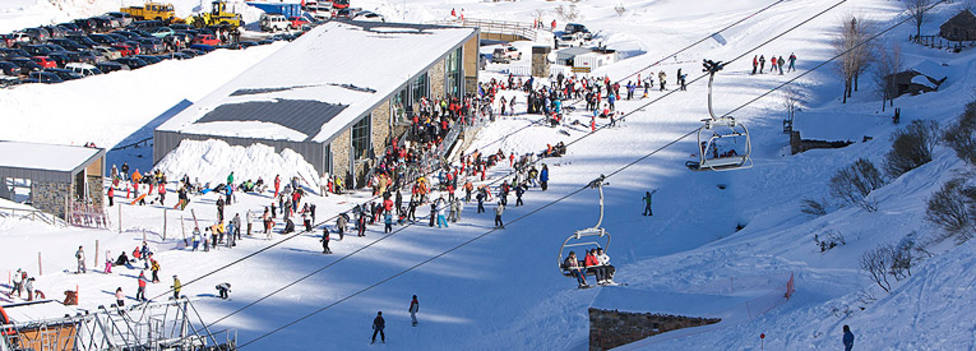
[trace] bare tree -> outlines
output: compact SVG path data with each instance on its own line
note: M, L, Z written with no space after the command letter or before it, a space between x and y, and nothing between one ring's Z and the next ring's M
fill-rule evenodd
M860 74L865 71L870 62L870 46L866 43L870 35L869 25L863 20L859 19L855 16L851 16L843 21L839 38L833 44L836 53L842 56L838 62L838 68L844 79L844 89L842 102L846 103L847 99L852 96L852 92L858 90L858 79Z
M927 19L927 14L932 4L932 0L904 0L906 9L914 21L916 28L916 40L917 42L920 35L921 27Z
M785 108L787 120L792 122L795 118L795 114L799 107L801 100L801 93L796 87L792 86L788 86L784 88L783 97L783 107Z
M891 247L887 245L882 245L874 249L865 252L862 256L860 262L861 269L865 271L871 278L874 282L886 292L890 292L891 285L887 278L891 262Z
M882 111L885 111L886 103L893 107L893 101L897 96L898 93L895 79L897 74L901 71L903 64L902 60L901 49L898 44L882 45L876 49L875 60L876 64L875 75L875 80L877 92L882 98Z

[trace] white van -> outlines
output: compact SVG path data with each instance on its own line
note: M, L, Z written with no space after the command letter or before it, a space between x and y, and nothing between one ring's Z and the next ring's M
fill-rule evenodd
M103 73L93 65L81 63L67 63L64 68L73 72L81 75L85 77L95 75L101 74Z
M333 16L333 9L331 1L323 1L322 3L310 1L306 3L305 10L314 18L319 21L325 21L331 19Z
M262 14L260 20L260 26L262 31L269 32L273 32L286 30L290 27L290 23L284 15L278 14Z

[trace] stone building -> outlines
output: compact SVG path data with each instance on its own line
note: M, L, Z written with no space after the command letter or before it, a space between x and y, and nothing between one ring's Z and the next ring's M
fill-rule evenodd
M940 26L940 36L951 41L976 41L976 16L968 10L963 10Z
M23 142L0 141L0 197L11 201L29 204L38 209L67 220L70 209L84 207L88 211L101 211L103 207L103 184L105 149L62 145L27 143Z
M232 145L248 146L257 143L273 146L279 153L287 147L302 155L320 174L326 172L344 177L349 186L362 177L375 155L381 153L391 140L409 129L409 113L418 109L420 99L454 96L477 92L479 29L446 26L333 20L311 30L166 122L154 131L154 162L158 162L184 140L220 139Z

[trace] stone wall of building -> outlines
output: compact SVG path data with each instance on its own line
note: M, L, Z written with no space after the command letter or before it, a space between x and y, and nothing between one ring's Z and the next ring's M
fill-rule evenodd
M332 174L343 177L344 184L348 189L351 179L349 175L350 170L349 166L351 150L351 127L344 129L331 143L330 148L332 155Z
M589 312L590 325L589 346L590 351L605 350L633 342L668 331L717 323L722 320L715 318L702 318L655 314L651 313L635 313L601 310L590 307Z
M391 135L390 112L390 101L388 100L372 111L371 130L371 141L374 152L377 156L385 150L388 139Z
M445 96L446 63L446 56L445 59L441 60L432 66L429 70L429 81L431 98L441 98Z
M71 184L65 183L57 183L33 181L31 185L31 200L35 208L63 219L66 217L66 212L67 200L72 193Z
M102 177L97 175L87 175L88 192L90 195L92 203L96 209L100 210L104 209L104 204L105 194L104 183Z

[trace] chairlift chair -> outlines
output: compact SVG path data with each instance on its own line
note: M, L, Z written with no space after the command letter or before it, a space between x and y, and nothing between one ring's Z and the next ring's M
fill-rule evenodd
M604 215L604 198L603 189L605 176L601 175L600 177L590 183L589 187L599 189L599 196L600 213L598 221L595 226L576 231L565 240L560 249L557 259L557 265L564 276L571 276L572 272L563 264L565 257L563 255L567 248L578 247L587 247L592 249L601 248L605 251L608 251L611 235L601 226Z
M704 126L698 130L698 161L686 161L686 166L693 171L711 170L716 171L723 171L752 168L753 163L751 157L751 144L750 135L745 125L737 121L731 116L716 117L713 111L712 100L712 84L716 73L725 67L725 63L704 60L704 71L709 73L708 94L708 110L710 117L702 120ZM736 148L721 154L717 148L719 140L728 140L736 144ZM742 147L738 147L741 141Z

